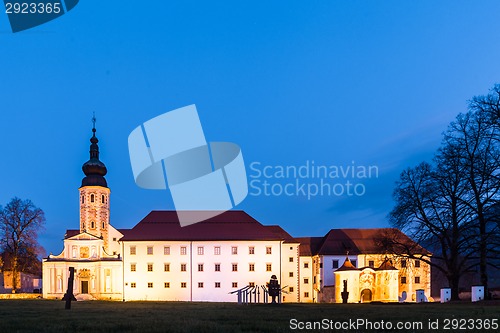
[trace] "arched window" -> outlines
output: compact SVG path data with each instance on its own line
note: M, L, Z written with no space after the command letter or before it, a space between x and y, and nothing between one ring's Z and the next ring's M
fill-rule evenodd
M93 204L94 200L94 194L91 194L90 200Z
M91 229L95 229L95 222L93 221L91 221Z
M105 202L105 195L102 195L101 198L102 203L104 204Z

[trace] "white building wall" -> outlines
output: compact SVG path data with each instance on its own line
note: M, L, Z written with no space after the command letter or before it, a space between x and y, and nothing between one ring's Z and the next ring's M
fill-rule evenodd
M316 302L317 298L316 293L314 287L314 256L299 256L299 294L299 302Z

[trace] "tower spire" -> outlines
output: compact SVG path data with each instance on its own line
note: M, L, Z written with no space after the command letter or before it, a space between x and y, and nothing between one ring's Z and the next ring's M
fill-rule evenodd
M92 136L90 140L91 144L89 154L90 152L90 158L87 162L83 164L82 169L86 176L82 181L82 186L100 186L107 187L107 183L104 177L107 172L106 166L99 159L99 148L98 144L99 140L96 136L96 122L95 111L92 118Z

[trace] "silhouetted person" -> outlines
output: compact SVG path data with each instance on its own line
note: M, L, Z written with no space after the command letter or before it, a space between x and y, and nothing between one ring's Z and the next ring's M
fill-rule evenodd
M272 275L270 280L268 284L269 295L272 297L272 304L276 304L276 297L279 297L280 292L280 288L281 289L277 279L276 275Z

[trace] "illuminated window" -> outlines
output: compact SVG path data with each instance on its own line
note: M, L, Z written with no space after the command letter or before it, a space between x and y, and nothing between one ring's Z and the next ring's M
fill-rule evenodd
M304 297L307 298L309 297L309 292L304 292Z
M249 282L248 286L249 284L249 287L255 287L255 282Z
M131 288L136 288L136 283L134 282L131 283Z
M200 246L197 248L197 251L198 255L203 255L204 253L204 247Z
M170 264L168 263L164 263L164 270L165 272L169 272L170 270Z
M215 266L215 270L216 272L220 272L221 268L221 265L218 263L216 263Z
M204 268L204 265L202 264L198 264L198 270L199 272L203 272Z
M289 287L289 292L294 292L294 287Z
M232 282L232 288L237 288L238 285L237 282Z
M153 246L148 246L147 249L147 254L149 255L153 255Z
M77 246L72 246L72 256L73 258L77 258Z
M309 263L308 262L304 262L304 268L309 268Z
M94 194L91 194L90 199L91 203L95 202L94 201Z
M304 284L309 284L309 279L308 278L304 278Z
M369 267L374 268L374 261L372 260L370 260L368 264Z
M268 263L266 265L266 271L270 272L271 270L272 272L272 264Z
M181 264L181 271L184 272L186 271L186 264Z
M170 288L170 283L168 282L164 282L164 288Z
M147 266L147 271L149 272L153 272L153 265L152 263L148 263Z
M170 247L168 246L164 246L164 255L170 255Z
M198 288L203 288L204 287L204 283L202 282L198 282Z
M272 247L266 247L266 254L272 254Z
M339 260L332 260L332 268L335 269L339 268Z
M401 266L402 268L406 268L407 266L407 262L404 258L401 262Z
M136 255L136 246L130 246L130 255Z
M293 263L294 262L294 258L293 257L289 257L289 262Z
M418 276L415 277L415 282L416 284L420 284L420 277Z
M401 284L406 284L407 282L407 281L406 277L401 277Z
M130 266L130 270L131 272L135 272L136 270L136 263L131 263Z
M221 254L221 250L220 246L216 246L215 248L214 246L214 253L215 255L219 255Z
M255 271L255 264L254 263L250 263L249 266L249 271Z
M147 286L148 284L148 288L153 288L153 283L152 282L148 282Z
M289 272L289 277L293 277L294 273L293 275L293 272Z
M220 288L221 284L220 282L215 282L215 288Z
M180 254L182 255L186 255L187 251L187 248L183 246L183 247L180 248Z
M231 250L231 253L234 255L236 255L238 251L237 252L237 247L235 246L233 246Z
M181 282L181 288L186 288L187 287L187 283L185 282Z
M420 267L420 260L415 260L415 267L418 268Z
M255 254L255 249L252 245L250 248L249 246L249 254Z
M236 268L239 266L235 263L233 263L232 266L232 271L235 272L239 269Z

